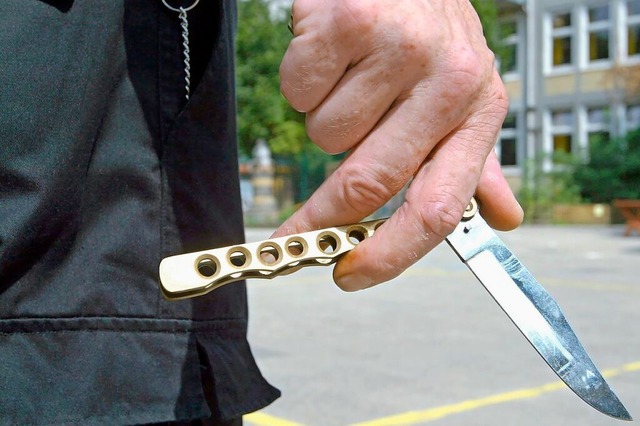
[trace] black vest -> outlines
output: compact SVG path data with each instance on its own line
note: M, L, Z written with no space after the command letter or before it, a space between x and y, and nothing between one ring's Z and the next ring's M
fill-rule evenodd
M1 0L0 5L0 424L134 424L206 417L233 418L265 406L280 394L261 377L246 340L247 306L245 283L231 284L199 299L176 302L164 301L158 289L158 264L163 256L242 242L244 238L237 166L233 64L233 38L236 10L232 0L203 0L188 14L191 37L192 93L188 103L184 97L184 75L178 14L167 9L160 0Z

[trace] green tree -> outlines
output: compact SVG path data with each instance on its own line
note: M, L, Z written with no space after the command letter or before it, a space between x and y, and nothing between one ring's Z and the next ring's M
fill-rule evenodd
M237 65L238 133L240 150L246 156L250 156L256 140L261 137L267 140L277 162L290 165L295 185L295 201L304 201L321 184L325 177L325 170L328 162L335 161L334 157L324 153L309 140L305 130L305 116L292 109L280 93L279 68L280 63L292 36L287 29L289 17L288 12L284 11L279 14L270 13L268 0L241 0L238 5L239 13L239 22L236 51Z
M518 199L524 210L526 222L540 223L548 223L551 219L553 206L559 204L573 204L581 201L580 189L574 178L574 173L577 162L574 156L562 153L549 156L539 152L534 158L525 163L523 170L523 185L518 194ZM552 171L546 171L544 165L547 160L554 164Z
M489 47L500 61L503 65L515 62L515 56L516 52L513 48L509 49L503 41L507 35L512 34L515 30L513 21L501 20L498 7L495 1L485 0L471 0L471 3L478 14L482 25L485 38Z
M640 198L640 129L628 133L625 137L595 140L591 145L589 159L586 163L577 165L574 172L574 180L579 187L581 194L586 201L597 203L608 203L617 198L625 198L636 199Z
M480 19L488 46L495 52L499 49L502 37L498 23L498 12L496 4L494 1L482 0L471 0L471 3L478 14Z
M306 138L304 127L304 116L292 110L279 92L279 65L292 35L287 31L287 19L284 14L277 16L270 14L268 0L241 0L239 4L239 23L236 46L237 68L236 72L238 112L238 133L240 148L245 155L250 155L253 146L259 137L267 140L274 154L295 154L301 151Z

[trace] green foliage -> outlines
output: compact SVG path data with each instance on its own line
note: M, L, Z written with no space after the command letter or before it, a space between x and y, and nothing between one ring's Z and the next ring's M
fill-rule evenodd
M611 139L607 138L592 139L587 162L566 154L553 158L554 167L550 173L543 170L543 156L539 155L537 159L524 166L523 185L518 195L519 200L525 211L525 220L529 222L545 222L549 220L551 209L556 204L570 204L582 202L595 203L609 203L613 200L621 198L640 199L640 128L623 137Z
M498 24L497 7L495 1L481 0L471 0L471 3L477 12L481 22L486 40L489 48L495 52L498 52L502 39L500 29Z
M238 112L238 133L241 155L246 158L251 156L252 149L257 139L262 138L267 141L276 161L291 167L295 201L306 200L325 178L325 167L328 162L333 161L333 157L324 153L309 140L305 128L305 115L292 109L280 92L279 67L283 56L291 39L291 35L287 28L289 16L286 10L279 14L270 13L268 0L242 0L238 3L239 19L236 52L237 63L236 70Z
M471 0L471 3L478 14L482 25L485 38L489 47L494 53L500 62L502 69L510 64L514 64L516 60L515 56L516 52L512 45L511 49L503 42L505 38L514 32L514 27L515 23L507 20L501 20L498 14L499 10L495 1L483 0Z
M580 190L573 176L576 164L575 158L567 154L561 154L553 157L553 167L551 171L544 171L544 165L545 159L552 160L540 153L535 159L528 162L523 169L523 185L518 194L518 199L525 212L525 222L549 222L553 206L557 204L573 204L581 201Z
M306 136L304 128L304 115L293 111L280 93L279 66L291 38L287 25L288 16L284 12L275 16L270 13L268 0L243 0L238 3L239 21L236 51L237 63L236 72L238 112L238 131L240 150L246 155L250 155L256 140L260 138L267 140L274 154L289 154L301 152Z
M333 156L327 154L314 144L309 141L302 146L302 150L298 153L279 157L280 161L290 166L291 170L291 177L294 184L294 197L296 202L303 201L310 197L313 191L321 185L327 176L328 169L335 165L344 158L345 154L341 154Z
M589 161L576 166L573 177L584 199L594 203L608 203L617 198L623 198L640 199L640 129L628 133L625 137L610 139L599 139L592 141L589 154Z

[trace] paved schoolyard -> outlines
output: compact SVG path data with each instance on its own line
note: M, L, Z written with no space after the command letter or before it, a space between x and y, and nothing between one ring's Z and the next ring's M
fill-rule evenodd
M445 243L398 278L368 291L344 294L331 283L331 268L310 268L270 281L250 281L250 340L263 373L283 392L283 397L267 408L244 419L247 425L279 426L296 425L316 426L377 425L610 425L622 424L593 410L563 385L532 348ZM524 226L501 237L559 303L578 336L632 415L640 417L640 237L622 237L622 227L556 226ZM270 229L248 229L247 236L250 241L268 238Z

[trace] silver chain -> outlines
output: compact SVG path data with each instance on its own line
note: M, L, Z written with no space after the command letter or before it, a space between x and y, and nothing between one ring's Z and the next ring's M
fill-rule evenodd
M190 94L190 87L191 83L190 79L191 75L190 72L191 68L190 63L189 32L187 13L185 8L180 8L180 12L179 17L181 21L183 44L182 42L183 50L184 61L184 66L185 88L186 92L185 96L187 100L189 100Z
M189 29L187 13L191 10L198 4L200 0L195 0L192 5L186 8L182 7L176 8L168 4L166 0L162 0L163 4L169 9L179 13L180 25L182 29L182 37L183 41L182 44L183 48L184 64L185 88L186 93L184 97L189 101L191 88L191 69L190 60Z

